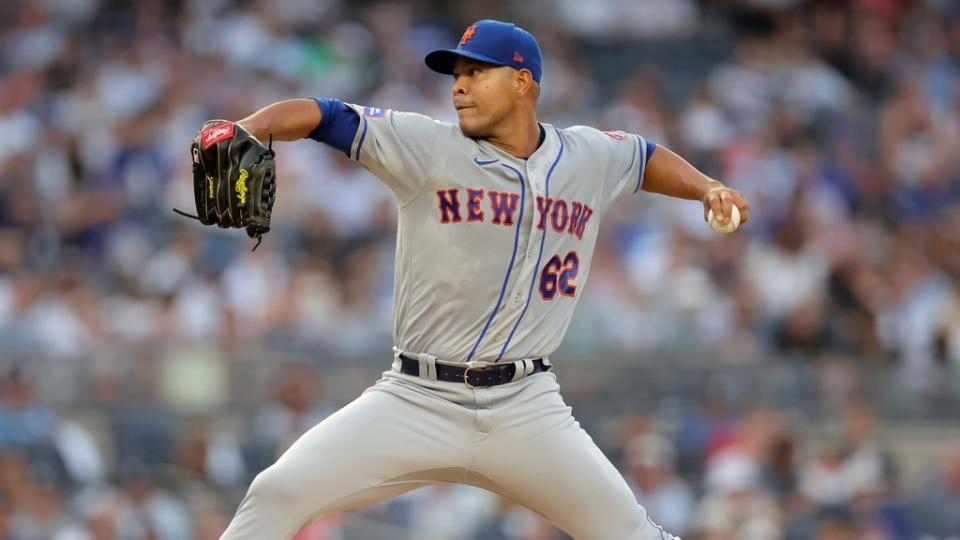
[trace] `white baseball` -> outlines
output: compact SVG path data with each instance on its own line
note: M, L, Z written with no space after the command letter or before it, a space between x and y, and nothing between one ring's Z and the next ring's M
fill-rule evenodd
M739 209L736 205L733 205L731 209L731 217L730 221L726 223L722 223L715 219L714 213L711 208L708 212L707 219L712 230L719 233L730 233L736 230L740 223L741 217Z

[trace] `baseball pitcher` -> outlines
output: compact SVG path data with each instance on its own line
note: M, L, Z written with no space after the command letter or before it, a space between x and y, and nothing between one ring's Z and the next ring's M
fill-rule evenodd
M432 70L452 76L452 100L460 121L454 126L418 114L348 104L336 99L295 99L275 103L235 123L223 121L207 123L193 146L198 213L204 222L247 228L252 237L267 231L273 197L273 152L261 143L311 138L339 149L381 179L395 194L399 210L393 321L394 354L391 368L357 399L304 434L277 462L256 477L222 538L232 540L290 539L307 521L326 514L366 505L436 482L456 482L482 487L524 504L578 540L671 540L637 502L620 474L579 425L562 399L549 357L562 340L588 276L601 219L614 201L646 191L698 201L721 222L729 222L735 205L745 223L749 207L741 194L706 176L673 153L637 135L579 126L561 129L538 121L536 114L542 71L542 56L534 36L513 24L484 19L468 27L456 48L431 52L424 61ZM232 202L243 193L243 205Z

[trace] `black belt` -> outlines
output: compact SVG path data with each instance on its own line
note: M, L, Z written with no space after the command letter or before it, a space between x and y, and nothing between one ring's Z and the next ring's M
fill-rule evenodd
M501 385L512 382L517 369L515 364L511 362L500 364L493 364L480 367L471 367L464 364L442 364L438 362L436 366L437 380L441 381L463 383L470 387L485 387ZM400 372L409 375L420 376L420 363L417 359L401 354L400 359ZM551 366L539 358L532 361L533 367L531 374L548 371Z

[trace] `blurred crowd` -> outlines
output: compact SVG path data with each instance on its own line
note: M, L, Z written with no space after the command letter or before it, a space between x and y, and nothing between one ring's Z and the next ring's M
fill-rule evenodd
M622 472L638 501L660 525L684 538L698 540L950 540L960 537L960 434L953 432L896 430L882 424L871 402L853 397L836 410L837 418L816 420L759 401L738 407L720 394L710 393L703 399L683 407L677 415L627 410L586 426ZM301 434L331 413L334 407L321 389L340 383L313 365L290 363L275 373L267 396L250 407L212 413L180 415L142 385L121 389L101 380L97 393L72 411L59 410L37 397L34 378L24 371L11 371L0 383L0 540L215 540L222 533L252 477L275 460ZM421 489L363 509L321 518L304 526L294 540L571 540L523 507L487 491L461 485L440 485ZM914 475L903 474L903 443L911 443L925 461Z
M314 369L297 365L279 371L275 396L247 400L249 415L231 415L230 351L255 343L388 365L395 211L391 192L341 154L309 140L277 145L280 184L272 230L256 253L243 233L207 229L173 215L171 208L193 209L187 145L205 118L238 119L275 100L322 95L454 121L447 79L423 68L424 52L453 44L469 21L487 17L515 20L538 35L545 57L540 120L562 127L577 124L635 132L676 151L708 173L744 192L751 202L751 221L735 235L716 236L704 225L700 205L644 194L616 206L605 219L588 286L563 349L561 365L614 356L648 364L665 357L731 368L798 362L825 374L818 379L844 429L838 437L814 437L779 407L727 410L708 399L670 423L626 415L616 419L627 435L612 438L605 450L617 456L638 497L667 528L704 540L787 538L896 539L960 537L960 449L940 447L923 484L900 485L893 461L876 438L876 412L866 400L847 400L872 373L889 370L912 402L959 403L960 374L960 4L951 0L529 0L523 2L284 0L10 0L0 3L0 358L0 539L216 539L249 479L297 436L336 407L313 393ZM461 540L559 539L529 513L477 490L447 485L310 527L302 539L400 537ZM36 360L97 372L95 394L50 400L34 387L55 376L29 367ZM167 384L163 393L140 392L152 384ZM197 415L170 405L186 399ZM344 532L365 525L396 529ZM172 382L150 380L165 368Z

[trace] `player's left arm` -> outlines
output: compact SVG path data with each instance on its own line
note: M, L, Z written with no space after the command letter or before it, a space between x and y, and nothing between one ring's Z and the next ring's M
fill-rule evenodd
M715 215L723 217L718 220L724 224L730 220L732 206L737 205L741 215L741 223L745 223L749 217L749 206L743 194L704 174L682 158L668 149L658 145L647 163L641 189L645 191L690 200L700 200L703 204L705 221L709 210L713 209Z
M249 133L262 142L266 143L270 139L281 141L295 141L309 136L325 118L322 117L321 110L313 99L298 98L286 100L273 103L236 122L246 129Z

